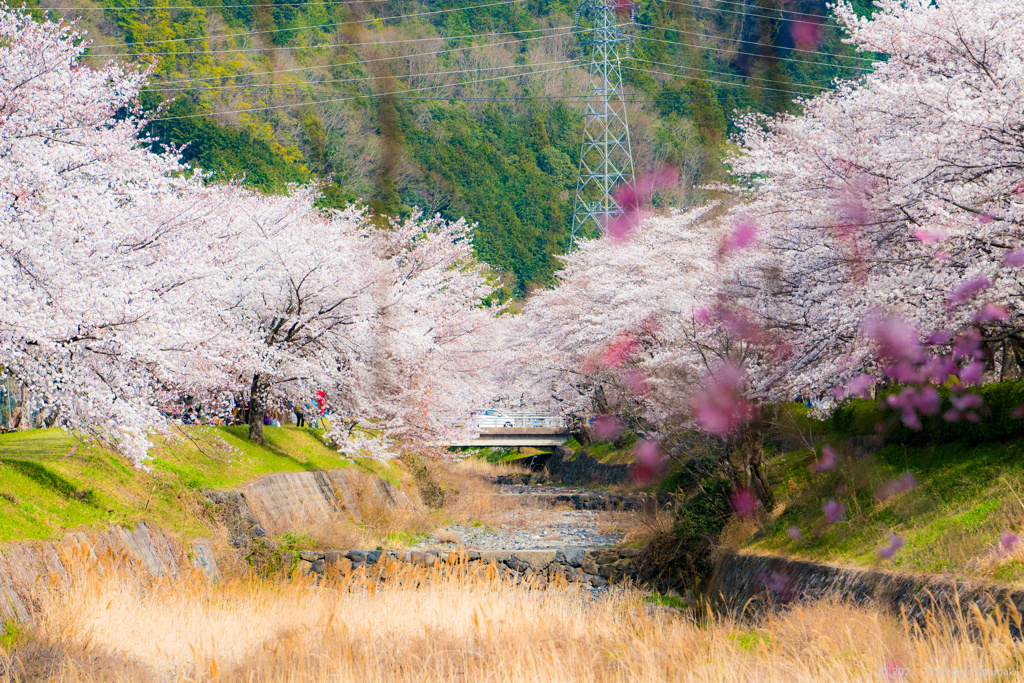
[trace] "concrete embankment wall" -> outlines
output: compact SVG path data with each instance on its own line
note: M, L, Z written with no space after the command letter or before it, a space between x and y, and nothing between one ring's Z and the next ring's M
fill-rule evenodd
M382 479L352 470L332 470L278 473L265 476L235 491L226 492L209 490L204 492L221 522L229 529L233 544L244 551L255 542L268 536L329 522L332 518L345 517L361 522L364 506L415 507L414 502L402 491Z
M953 616L962 615L970 619L975 605L982 615L989 614L998 606L1004 615L1015 609L1024 615L1024 589L980 581L958 581L941 577L841 567L772 556L727 553L720 558L710 584L709 593L713 599L722 599L730 606L741 607L749 601L764 598L772 602L787 602L835 596L846 601L874 605L891 610L895 614L905 613L910 619L921 622L928 612L940 612Z
M75 563L107 552L130 563L137 563L155 576L167 575L176 576L185 568L191 566L202 569L213 578L219 577L219 570L210 543L204 540L182 543L166 535L161 529L141 523L132 530L116 526L105 532L81 532L69 534L59 541L9 543L0 548L0 620L24 621L30 618L38 606L34 594L38 586L47 584L53 578L66 583Z

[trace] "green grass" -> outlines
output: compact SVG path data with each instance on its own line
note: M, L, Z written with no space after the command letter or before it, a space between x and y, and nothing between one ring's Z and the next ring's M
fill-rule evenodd
M78 440L75 436L59 430L33 430L0 435L0 541L53 538L80 527L100 528L111 523L130 525L144 520L185 535L197 535L210 531L200 488L231 490L272 472L335 469L354 465L352 461L325 445L314 431L292 427L265 427L265 446L259 446L248 441L245 427L198 427L176 428L170 437L155 436L147 471L135 468L117 454L97 444ZM385 464L357 458L356 466L397 481L397 474Z
M655 591L644 597L644 601L652 604L670 607L682 610L686 608L687 604L682 598L677 595L666 595Z
M619 442L623 445L618 446L610 442L596 442L584 450L601 463L612 465L617 464L627 464L635 461L634 450L639 437L632 433L627 435Z
M1019 533L1024 527L1024 439L979 444L949 443L911 447L891 444L873 456L857 459L844 458L837 469L820 474L807 471L813 456L809 450L793 452L771 459L770 478L779 483L775 491L782 512L744 546L751 551L788 554L807 559L920 572L949 572L956 576L976 576L1018 582L1024 581L1024 564L1014 559L998 557L994 551L1003 530ZM880 502L875 494L884 484L910 471L919 485ZM821 504L833 498L848 505L847 519L832 525L825 520ZM888 544L891 533L906 541L892 561L883 561L876 551ZM795 525L802 533L802 541L791 540L786 531Z

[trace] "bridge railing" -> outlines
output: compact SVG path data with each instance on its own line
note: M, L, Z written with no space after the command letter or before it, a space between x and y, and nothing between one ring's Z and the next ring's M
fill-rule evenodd
M567 427L567 422L563 416L548 413L530 412L519 412L517 413L507 413L501 416L487 415L482 414L458 418L450 416L444 416L440 418L441 422L452 427L472 426L481 429L510 428L528 428L561 429Z
M507 423L511 422L513 428L562 428L566 426L566 422L563 416L540 413L515 413L502 416L476 416L474 419L481 428L498 428L505 427Z

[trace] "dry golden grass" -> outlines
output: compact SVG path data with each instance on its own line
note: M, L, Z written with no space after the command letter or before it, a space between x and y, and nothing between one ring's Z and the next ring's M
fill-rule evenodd
M441 517L451 522L466 524L480 523L486 526L496 526L522 523L529 511L512 496L494 496L497 490L493 482L495 476L526 473L524 469L504 463L490 463L473 457L453 464L439 465L432 470L432 475L443 487L452 492L445 504L437 513Z
M674 511L659 506L654 496L647 496L641 509L632 511L608 510L602 512L598 524L598 532L602 534L614 533L623 533L623 544L635 546L644 546L655 538L671 532L674 519Z
M908 680L945 681L957 679L924 671L1021 668L1024 652L1005 621L979 618L975 638L968 638L966 625L937 619L926 634L876 611L829 602L789 607L751 624L720 616L700 625L676 611L645 604L639 591L626 590L595 600L572 586L538 591L457 566L445 573L393 564L382 583L358 573L335 576L319 583L305 578L264 581L241 579L214 585L197 574L175 580L144 577L115 557L90 563L84 555L76 558L80 569L65 588L55 582L38 590L40 615L20 644L0 657L0 680L109 681L179 680L200 681L734 681L797 682L886 680L879 672L888 664L912 670Z

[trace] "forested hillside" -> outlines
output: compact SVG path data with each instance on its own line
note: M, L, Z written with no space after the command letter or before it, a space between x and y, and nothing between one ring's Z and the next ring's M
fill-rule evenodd
M303 1L104 0L96 4L71 0L55 13L80 20L94 42L89 55L99 63L113 57L155 66L143 103L149 109L161 107L149 129L157 145L186 145L183 158L219 179L238 177L266 192L282 192L287 184L324 178L324 206L340 206L359 199L381 214L408 216L415 208L479 222L475 235L478 256L501 271L512 295L549 283L569 240L582 122L582 95L588 82L581 43L587 26L573 27L574 3L551 0L478 0L325 2ZM841 42L823 0L640 0L633 14L621 12L622 27L637 38L623 69L635 163L640 174L671 165L680 171L679 183L651 198L655 206L686 205L699 198L694 186L720 177L733 111L795 111L794 96L819 92L836 77L855 78L871 65ZM857 0L857 9L866 12L868 0Z

